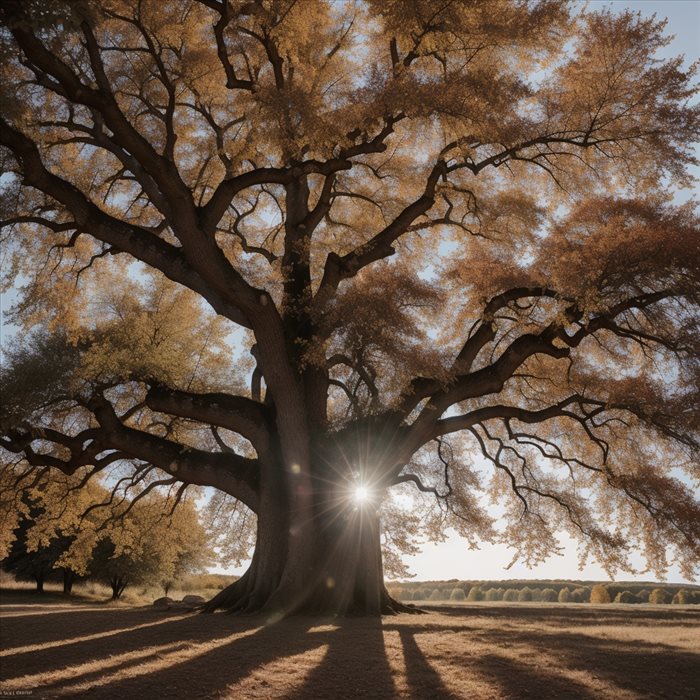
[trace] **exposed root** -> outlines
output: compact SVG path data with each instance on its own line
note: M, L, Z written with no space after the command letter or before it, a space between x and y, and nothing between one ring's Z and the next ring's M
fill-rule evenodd
M381 597L381 615L395 615L403 613L408 614L424 614L425 611L412 605L407 605L391 597L384 586Z

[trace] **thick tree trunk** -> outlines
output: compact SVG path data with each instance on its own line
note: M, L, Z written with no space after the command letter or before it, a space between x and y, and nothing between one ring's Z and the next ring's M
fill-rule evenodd
M384 585L380 541L380 527L377 509L373 502L355 506L348 498L314 496L314 518L306 523L292 523L288 506L279 491L261 499L256 547L250 567L243 577L217 595L205 606L204 611L209 612L222 608L235 612L267 614L273 619L293 614L346 615L377 615L419 611L391 599Z

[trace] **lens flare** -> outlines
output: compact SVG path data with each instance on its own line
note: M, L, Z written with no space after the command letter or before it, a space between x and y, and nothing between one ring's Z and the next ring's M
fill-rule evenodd
M369 489L365 486L360 485L355 487L353 494L353 500L358 504L362 504L368 501L370 494Z

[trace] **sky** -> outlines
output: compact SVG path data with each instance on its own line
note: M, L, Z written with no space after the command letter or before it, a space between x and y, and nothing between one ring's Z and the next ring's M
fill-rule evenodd
M509 570L504 569L513 559L513 551L506 547L483 544L479 550L469 550L465 541L452 533L444 543L423 545L421 554L406 558L406 562L417 580L465 579L566 579L603 580L609 578L604 570L596 564L590 564L579 571L575 544L564 535L561 539L564 553L560 556L554 556L532 571L517 561ZM588 5L591 9L608 8L618 12L628 7L647 16L656 14L658 18L668 17L667 33L675 35L672 44L661 52L662 57L685 55L687 64L700 60L700 0L590 0ZM0 346L4 347L12 334L12 329L2 325L2 312L7 310L16 296L11 292L0 297ZM626 574L620 577L624 580L649 580L655 577L649 573L635 576ZM668 580L672 582L684 582L683 578L677 569L673 568L668 572ZM227 570L231 573L242 573L242 569ZM690 196L686 193L679 195L680 200ZM700 169L696 168L696 173L700 178Z

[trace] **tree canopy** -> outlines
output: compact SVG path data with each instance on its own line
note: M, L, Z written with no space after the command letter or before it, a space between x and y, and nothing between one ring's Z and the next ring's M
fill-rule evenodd
M41 470L110 472L149 486L210 485L233 513L255 512L256 549L249 572L210 605L286 612L302 609L375 612L400 609L382 586L379 511L392 526L385 541L405 550L419 531L437 538L449 526L471 540L506 541L531 565L556 552L558 531L579 538L582 558L593 556L611 571L631 568L630 553L640 547L657 573L676 561L692 577L700 560L698 388L700 241L695 203L674 204L672 190L689 186L699 122L694 67L656 55L669 41L662 22L630 12L595 11L556 0L495 0L491 2L412 0L213 0L27 1L2 5L2 239L8 255L7 281L23 288L13 318L27 333L3 369L2 447L20 476Z

